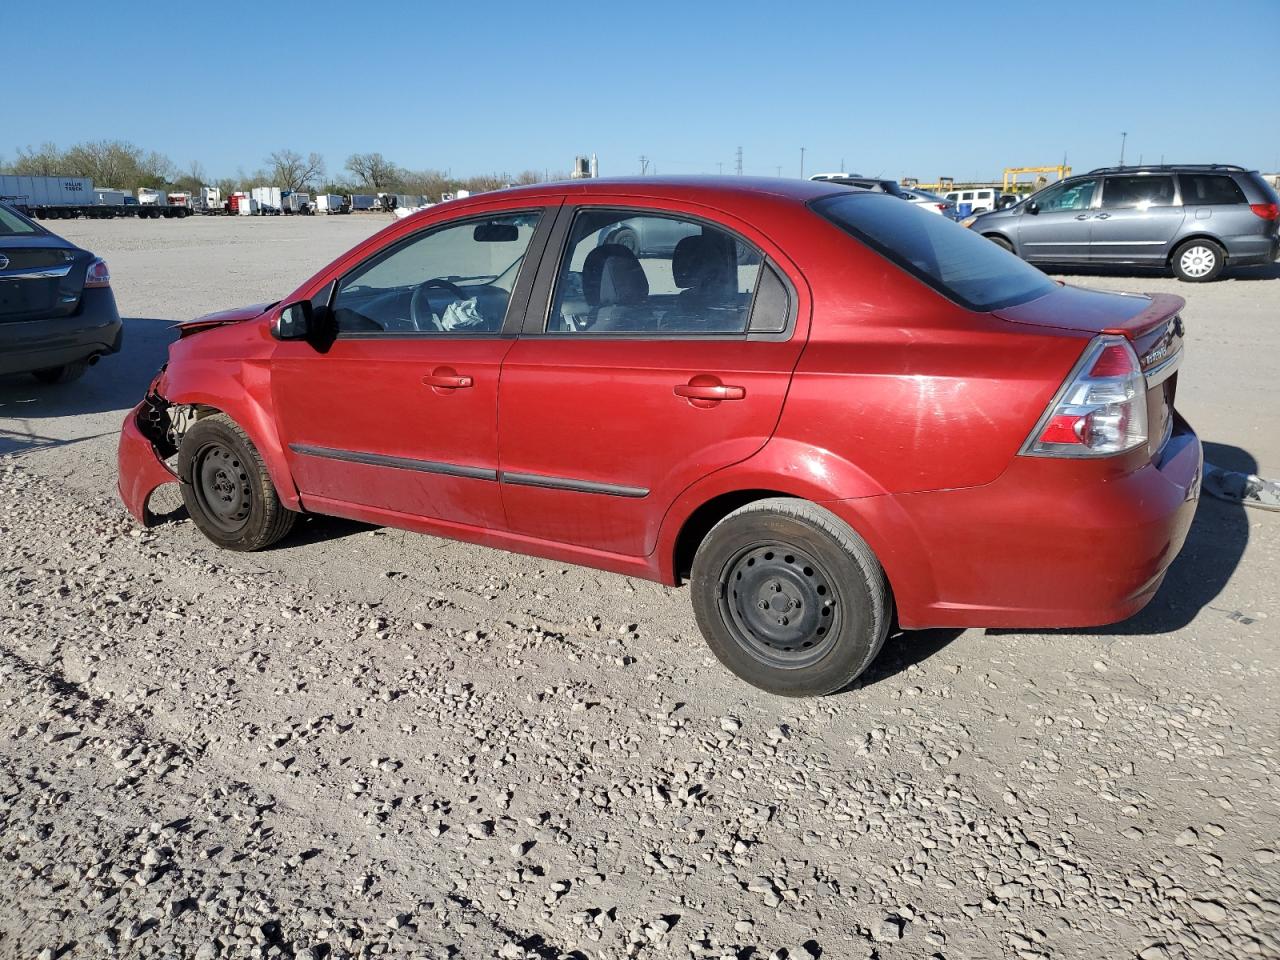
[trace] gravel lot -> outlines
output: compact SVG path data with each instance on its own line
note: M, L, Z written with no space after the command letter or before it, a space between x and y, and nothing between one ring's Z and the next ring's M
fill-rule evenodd
M703 648L682 590L339 520L309 519L279 548L253 556L217 552L186 522L138 531L114 498L116 429L164 357L169 321L281 295L389 218L336 218L62 223L59 231L108 259L127 332L125 353L102 362L80 384L43 389L20 377L0 380L0 957L589 958L1207 958L1280 956L1280 728L1277 712L1280 516L1204 500L1185 550L1150 608L1121 626L1081 633L935 632L894 637L856 691L812 702L761 695L728 676ZM1202 287L1158 277L1072 276L1083 285L1183 294L1190 339L1178 399L1216 463L1280 474L1280 269L1268 268Z

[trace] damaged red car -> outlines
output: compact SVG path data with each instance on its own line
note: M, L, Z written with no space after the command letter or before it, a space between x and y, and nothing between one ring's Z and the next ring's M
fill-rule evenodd
M844 688L872 662L893 622L903 627L1077 627L1123 620L1150 602L1185 538L1200 493L1201 444L1173 406L1184 335L1178 297L1121 295L1063 286L978 235L893 197L815 181L648 178L532 186L442 204L399 221L330 264L280 302L206 317L186 325L144 400L126 418L119 447L120 493L131 514L146 524L153 490L176 481L193 521L218 546L260 550L286 537L300 513L336 515L566 561L674 585L689 581L696 621L715 655L743 680L779 695L818 695Z

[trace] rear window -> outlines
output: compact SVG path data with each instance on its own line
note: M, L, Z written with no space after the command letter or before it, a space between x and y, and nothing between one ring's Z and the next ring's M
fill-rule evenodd
M40 227L16 212L0 204L0 236L25 235L31 235L44 232Z
M1054 290L1054 284L1042 272L983 237L947 219L881 194L843 194L820 199L811 205L817 213L952 300L972 310L986 312L1039 298Z
M1211 204L1242 204L1247 202L1243 192L1231 177L1223 175L1180 173L1179 177L1184 205Z

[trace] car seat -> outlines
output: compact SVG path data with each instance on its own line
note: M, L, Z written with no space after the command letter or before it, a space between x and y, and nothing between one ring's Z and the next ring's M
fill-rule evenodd
M603 244L590 252L585 259L582 271L582 285L584 298L594 314L593 331L622 331L631 332L656 329L656 317L646 304L649 293L648 282L637 256L624 246L617 244Z

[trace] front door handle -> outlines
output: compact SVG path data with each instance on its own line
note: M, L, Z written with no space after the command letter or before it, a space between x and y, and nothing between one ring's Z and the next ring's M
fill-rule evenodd
M472 377L458 374L452 367L438 367L430 375L424 376L422 382L436 390L452 390L472 387L474 382Z
M1087 214L1080 214L1074 218L1081 221L1088 219L1089 215Z
M718 378L708 375L694 376L687 384L679 384L674 387L675 395L692 401L713 402L745 399L746 389L741 386L723 384Z

